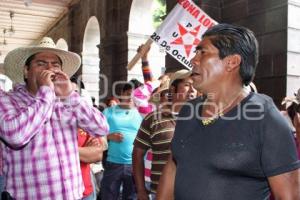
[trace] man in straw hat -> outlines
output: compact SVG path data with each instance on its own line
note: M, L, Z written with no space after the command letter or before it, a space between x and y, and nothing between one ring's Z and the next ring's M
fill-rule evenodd
M147 190L145 185L144 172L145 168L144 163L144 157L147 151L151 149L152 151L151 180L151 190L150 192L153 199L154 199L156 193L158 182L165 164L170 153L170 143L172 139L175 127L176 116L184 103L188 100L196 98L197 93L193 86L193 81L190 76L192 72L182 69L170 75L170 79L163 82L154 95L159 97L160 101L160 108L146 116L143 121L134 142L133 159L133 172L137 189L138 200L144 200L149 199Z
M6 93L1 93L0 100L0 136L7 145L3 151L4 163L4 173L6 177L6 184L5 189L16 199L81 199L84 188L80 171L77 134L78 127L94 135L106 135L108 128L106 120L100 112L90 106L73 90L69 77L75 73L80 65L80 58L77 54L56 48L52 39L46 37L36 46L18 48L8 53L4 62L5 73L16 85L13 91Z
M179 114L171 147L172 152L159 183L157 200L182 199L194 200L198 199L213 200L267 200L272 189L275 199L288 200L300 200L300 161L298 160L295 143L291 129L274 104L271 98L261 94L246 91L243 86L249 84L253 79L258 59L258 44L253 32L244 27L227 24L217 24L205 32L201 41L196 48L196 53L191 62L193 66L192 73L195 88L208 97L204 100L198 99L191 101L192 106L183 106Z

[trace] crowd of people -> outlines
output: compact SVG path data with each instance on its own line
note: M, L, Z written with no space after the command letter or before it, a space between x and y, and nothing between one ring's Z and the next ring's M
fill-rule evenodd
M121 199L156 200L264 200L270 198L285 200L300 200L300 90L292 97L287 97L283 100L284 110L280 112L270 97L257 92L253 82L258 61L258 43L252 31L244 27L227 24L217 24L205 32L196 48L196 53L191 62L193 67L191 71L184 69L162 75L156 80L151 72L148 60L149 46L141 45L137 52L145 52L141 59L144 82L133 79L123 84L118 97L107 97L104 107L98 108L85 89L83 83L74 76L81 63L79 55L57 48L51 38L46 37L36 46L18 48L9 52L4 61L5 74L15 83L14 90L7 92L0 90L0 183L1 199L16 199L117 200Z

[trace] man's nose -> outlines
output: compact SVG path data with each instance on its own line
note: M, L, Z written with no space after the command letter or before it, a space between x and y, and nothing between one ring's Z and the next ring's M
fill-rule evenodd
M46 63L48 71L50 69L56 68L55 67L55 65L49 62Z
M48 70L56 69L60 68L61 70L61 65L59 65L56 63L46 62L48 63L45 63L47 71Z
M189 92L190 94L196 91L192 84L189 86Z

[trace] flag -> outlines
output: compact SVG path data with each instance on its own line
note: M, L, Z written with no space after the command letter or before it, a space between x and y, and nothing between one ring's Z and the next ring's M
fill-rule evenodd
M151 39L167 52L169 54L189 69L193 68L190 61L195 54L195 48L199 43L204 32L209 28L218 23L210 17L194 3L189 0L179 0L177 4L173 9L168 15L158 29L151 35Z

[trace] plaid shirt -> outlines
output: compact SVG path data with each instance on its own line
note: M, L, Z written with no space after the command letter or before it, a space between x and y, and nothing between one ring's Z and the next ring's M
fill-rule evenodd
M2 150L3 146L2 148L2 142L0 142L0 176L4 175L3 174L3 168L2 170L3 166L3 157Z
M89 106L84 102L76 92L72 93L68 99L63 102L56 99L54 91L46 86L41 86L36 95L32 96L26 89L24 85L17 85L12 92L6 93L0 91L0 135L11 147L3 147L3 171L6 177L6 189L15 199L60 199L71 200L80 199L84 190L80 169L78 148L77 129L79 127L95 135L106 135L108 131L108 125L104 116L97 110Z

